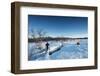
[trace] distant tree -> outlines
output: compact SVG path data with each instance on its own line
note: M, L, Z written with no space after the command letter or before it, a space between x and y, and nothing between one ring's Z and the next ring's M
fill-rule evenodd
M36 39L36 33L34 29L31 30L33 40L35 37Z
M46 33L43 29L39 29L38 31L37 29L37 34L39 38L47 37L46 36L47 31Z
M47 31L46 33L43 29L36 29L38 30L32 29L31 30L31 35L33 40L37 41L41 41L45 39L46 39L47 35Z

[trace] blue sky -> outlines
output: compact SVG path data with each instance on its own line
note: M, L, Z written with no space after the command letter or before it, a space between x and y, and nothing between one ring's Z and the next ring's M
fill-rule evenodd
M46 33L47 31L47 35L49 36L56 37L62 37L60 36L66 37L70 37L74 38L79 37L88 37L88 18L86 17L78 17L64 16L45 16L39 15L41 16L37 15L28 15L28 27L29 37L31 34L31 30L33 29L37 30L39 29L43 29Z

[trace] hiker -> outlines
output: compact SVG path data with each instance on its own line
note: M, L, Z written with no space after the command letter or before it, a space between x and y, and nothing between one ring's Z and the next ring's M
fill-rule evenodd
M77 42L77 45L80 45L80 42Z
M48 51L49 47L49 43L48 42L44 45L46 45L46 53Z

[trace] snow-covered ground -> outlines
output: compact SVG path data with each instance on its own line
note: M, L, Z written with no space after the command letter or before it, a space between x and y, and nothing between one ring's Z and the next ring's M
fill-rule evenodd
M77 59L88 58L88 40L86 39L82 39L79 41L80 43L80 45L75 44L77 43L77 41L73 40L71 40L63 42L63 47L57 51L53 53L50 55L49 54L50 51L54 51L53 50L61 45L61 42L59 41L49 41L50 46L49 51L46 52L46 50L45 46L46 42L36 43L29 43L28 48L28 60L49 60L64 59Z

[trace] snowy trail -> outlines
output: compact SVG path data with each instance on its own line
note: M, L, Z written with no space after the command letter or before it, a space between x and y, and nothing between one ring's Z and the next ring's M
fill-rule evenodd
M56 51L57 49L58 51L60 47L61 49L62 44L61 43L57 46L54 46L50 48L47 52L45 56L45 59L50 59L50 53L52 53Z
M35 49L35 48L32 49L34 50L30 52L33 54L32 57L31 56L29 60L49 60L64 59L75 59L88 58L88 45L86 40L84 40L80 42L80 45L77 45L76 42L72 41L74 42L63 42L65 43L57 42L49 42L50 45L48 51L46 51L46 49L40 51L36 50ZM35 46L31 46L33 47ZM45 46L45 43L44 44Z
M50 58L49 53L48 51L45 55L45 59L49 60Z
M50 59L50 54L55 52L55 51L59 50L59 48L61 48L62 45L63 44L59 43L60 44L49 48L49 50L46 52L46 49L44 51L41 51L40 53L39 52L32 55L33 59L36 60L36 59L38 60L41 59L41 56L43 59L49 60ZM42 57L43 56L43 57Z
M77 59L80 58L78 59L83 58L87 58L88 56L88 54L87 47L83 47L82 43L80 46L75 44L69 44L65 45L64 47L62 47L61 51L59 51L55 53L51 56L51 59Z
M62 44L60 42L59 45L50 47L50 50L49 48L48 52L52 52L56 50L62 46Z

